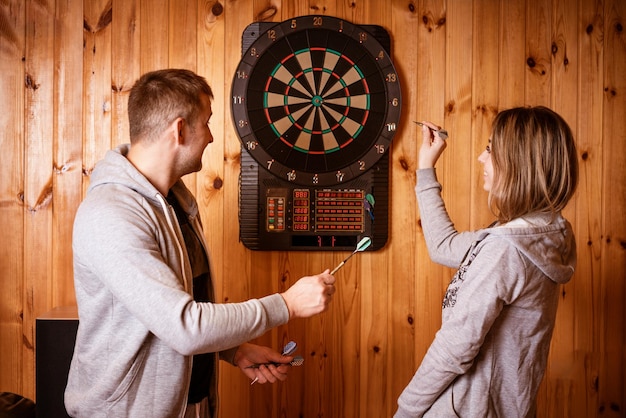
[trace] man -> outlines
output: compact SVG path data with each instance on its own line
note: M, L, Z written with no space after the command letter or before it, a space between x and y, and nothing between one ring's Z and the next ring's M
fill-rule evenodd
M215 304L207 252L195 198L181 180L182 176L202 169L202 152L213 139L209 127L212 93L205 79L187 70L167 69L144 74L131 89L128 106L130 143L108 152L92 173L89 190L76 215L73 238L75 288L80 322L65 395L66 409L74 417L182 417L186 414L216 416L217 357L238 366L249 378L263 383L286 379L287 365L252 368L247 366L271 362L287 363L292 359L269 348L247 343L273 327L286 323L289 319L309 317L326 310L333 294L335 278L326 271L319 275L303 277L285 292L239 303Z

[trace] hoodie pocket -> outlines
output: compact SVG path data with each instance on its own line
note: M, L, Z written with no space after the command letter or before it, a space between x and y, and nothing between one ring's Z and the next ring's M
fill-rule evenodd
M132 363L130 368L119 384L116 389L107 400L110 406L113 407L124 398L128 399L127 395L134 383L141 370L143 370L148 350L142 347Z

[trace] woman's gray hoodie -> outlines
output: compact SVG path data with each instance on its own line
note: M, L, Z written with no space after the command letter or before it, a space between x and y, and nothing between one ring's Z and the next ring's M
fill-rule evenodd
M222 357L231 360L235 350L226 351L261 335L271 328L288 322L289 314L283 298L277 294L240 303L223 304L195 303L192 294L192 273L183 238L174 212L165 199L153 186L125 157L129 149L127 145L108 152L93 171L87 195L76 215L73 234L74 278L79 317L79 329L65 393L66 410L74 417L178 417L184 415L192 367L192 354L219 352ZM196 200L180 180L172 189L205 247Z
M458 233L448 216L441 195L441 186L437 181L434 169L419 170L416 190L424 234L430 257L438 263L459 269L450 284L443 301L442 324L416 373L399 398L396 418L429 416L438 418L459 417L469 418L514 417L518 418L534 416L536 395L545 370L558 302L559 284L566 283L573 276L576 260L575 240L570 224L559 215L555 217L535 214L503 225L474 232Z

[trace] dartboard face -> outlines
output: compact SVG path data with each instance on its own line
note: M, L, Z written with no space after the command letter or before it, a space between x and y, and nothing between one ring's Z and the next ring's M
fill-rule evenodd
M232 113L236 129L245 150L263 167L278 177L294 184L313 186L337 185L353 179L373 167L389 148L399 120L401 99L399 80L388 53L374 36L363 28L340 19L326 16L304 16L285 21L260 34L243 55L234 77L232 88Z

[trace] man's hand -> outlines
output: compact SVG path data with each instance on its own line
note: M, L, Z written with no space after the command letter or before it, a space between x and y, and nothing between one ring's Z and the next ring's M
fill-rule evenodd
M331 297L336 291L334 284L336 279L327 268L323 273L313 276L306 276L301 278L291 287L281 294L285 301L289 310L290 318L306 318L327 310Z
M293 356L283 356L278 352L268 347L248 343L244 343L238 349L234 357L234 363L242 370L244 374L254 382L263 384L268 382L273 383L286 380L288 372L290 368L289 363L293 358ZM284 363L284 365L276 366L269 363ZM261 365L257 367L250 366Z

